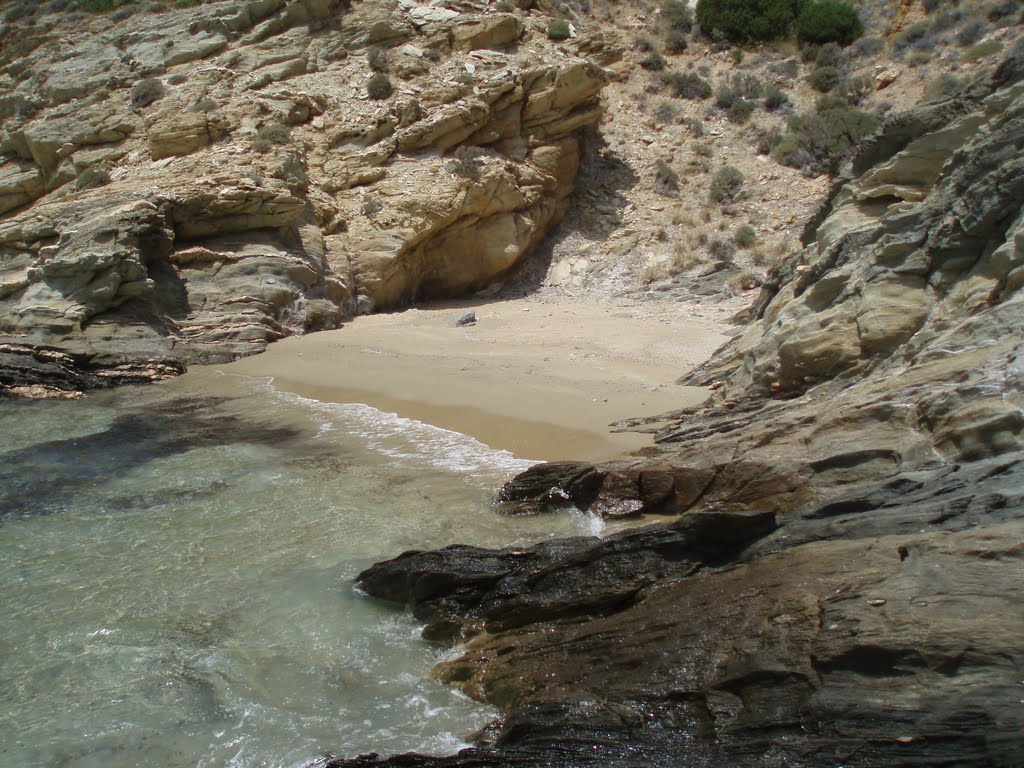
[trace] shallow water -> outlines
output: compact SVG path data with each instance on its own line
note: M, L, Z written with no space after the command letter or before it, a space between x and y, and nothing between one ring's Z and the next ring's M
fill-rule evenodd
M596 529L587 518L510 519L494 513L489 500L500 483L530 463L452 433L358 405L329 405L278 392L270 382L202 371L165 384L100 393L74 402L0 402L0 715L0 766L302 766L327 752L350 755L373 750L451 752L496 713L429 679L429 670L447 649L426 644L412 616L355 595L351 580L364 566L407 549L463 542L496 547Z

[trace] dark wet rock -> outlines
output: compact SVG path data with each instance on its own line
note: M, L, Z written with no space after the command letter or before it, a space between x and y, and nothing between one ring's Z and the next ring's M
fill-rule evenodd
M6 394L36 397L50 397L74 394L85 390L102 389L124 384L147 383L180 375L186 369L180 361L173 359L130 360L98 359L98 355L72 354L59 348L0 340L0 397Z
M550 462L536 465L518 475L503 486L498 495L499 502L505 503L503 510L510 514L534 514L569 504L585 509L593 502L604 478L604 473L598 472L592 464L581 462Z
M1015 765L1024 754L1024 708L1019 701L1019 637L1024 628L1024 597L1015 586L1024 575L1024 550L1019 539L1024 506L1024 456L908 482L900 488L878 487L878 508L845 514L873 519L873 526L845 537L841 520L815 538L809 521L824 519L825 507L809 508L801 520L785 521L716 567L688 568L687 554L625 602L583 615L523 613L512 626L477 624L461 658L441 664L435 674L475 697L502 706L510 714L479 737L479 747L448 758L401 757L390 760L335 761L332 766L646 765L701 766L852 765L856 766ZM587 597L620 580L632 560L637 580L648 574L651 553L623 548L625 542L657 549L664 537L680 537L677 523L616 536L606 546L625 555L619 568L603 569L600 541L547 543L527 552L490 553L483 564L451 549L410 555L367 571L403 564L426 573L445 561L454 568L427 591L435 605L453 596L465 620L478 620L482 606L531 605L541 585L579 583L577 566L581 549L600 575ZM415 602L416 577L388 596ZM537 555L549 544L560 556L540 566ZM902 521L889 535L878 535L890 517ZM679 520L694 523L712 513L694 513ZM539 572L544 579L515 577L519 571ZM378 582L362 582L373 593Z
M475 747L450 757L337 760L332 766L776 766L1024 766L1024 644L1024 268L1023 54L960 95L894 121L865 149L808 231L807 246L775 269L748 315L746 329L685 381L716 387L708 403L667 417L654 446L633 457L600 464L541 464L508 483L504 497L539 509L559 501L593 511L614 507L682 514L677 522L594 540L548 542L523 551L418 553L381 566L388 598L412 604L420 617L461 631L461 655L437 665L435 676L503 709L503 718L475 739ZM727 536L718 555L681 542L702 522L760 515L774 526L730 547Z
M604 539L589 537L546 542L528 549L494 551L465 546L452 546L436 552L410 552L361 572L356 583L370 595L410 606L417 618L429 623L425 633L433 638L502 631L541 620L608 614L632 603L644 588L661 579L684 576L731 559L757 539L769 533L776 526L771 513L740 512L736 513L710 512L681 518L678 522L621 533Z

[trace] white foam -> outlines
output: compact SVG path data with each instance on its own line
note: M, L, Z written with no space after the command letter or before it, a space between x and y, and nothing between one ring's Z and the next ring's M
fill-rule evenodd
M404 462L426 464L442 470L488 479L521 472L539 462L532 460L518 458L508 451L492 448L470 436L378 409L364 403L327 403L281 390L274 386L272 378L259 380L275 397L314 411L322 420L316 436L322 438L333 432L339 432L361 438L371 450Z
M603 518L596 514L589 512L585 512L573 506L570 511L573 521L577 528L586 535L598 537L604 534L606 528L606 524Z

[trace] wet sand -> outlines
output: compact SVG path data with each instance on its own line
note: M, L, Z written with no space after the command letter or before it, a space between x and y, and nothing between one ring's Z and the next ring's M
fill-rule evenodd
M353 319L341 329L286 339L272 345L266 353L216 368L224 373L273 378L275 387L324 402L358 402L472 436L492 447L506 449L520 457L539 460L609 458L651 443L650 435L612 432L608 425L624 418L656 415L704 400L706 390L674 384L675 379L705 359L725 340L714 320L687 317L677 303L614 304L544 303L532 300L508 300L484 303L453 303ZM476 325L455 327L455 319L467 311L476 312Z

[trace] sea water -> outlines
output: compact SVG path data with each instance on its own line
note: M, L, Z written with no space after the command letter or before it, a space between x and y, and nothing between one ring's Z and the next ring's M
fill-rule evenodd
M77 401L0 401L0 765L89 768L133 766L304 766L329 753L353 756L366 751L451 753L497 713L430 679L430 668L450 649L427 644L409 613L357 595L352 580L364 567L408 549L437 547L456 542L498 547L594 530L594 521L573 517L507 518L495 511L490 500L502 481L531 463L460 435L357 404L326 404L279 392L271 381L205 372L162 384L96 393Z

